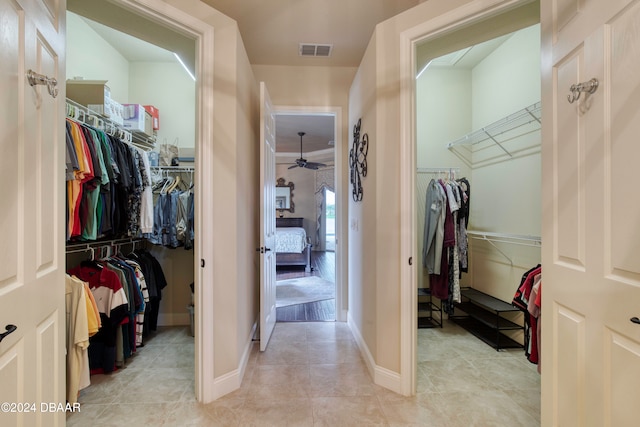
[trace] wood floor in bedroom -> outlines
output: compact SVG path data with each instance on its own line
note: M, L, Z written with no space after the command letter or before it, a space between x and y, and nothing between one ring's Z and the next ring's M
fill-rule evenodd
M335 299L333 299L277 308L276 321L281 322L320 321L336 321L335 308ZM311 265L312 269L311 273L305 273L304 268L298 267L287 267L287 269L277 269L276 274L276 280L284 280L310 276L317 276L329 281L335 283L335 252L323 251L313 251L311 254Z

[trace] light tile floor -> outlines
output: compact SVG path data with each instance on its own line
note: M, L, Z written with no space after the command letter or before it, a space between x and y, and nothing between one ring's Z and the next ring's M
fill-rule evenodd
M540 380L535 368L525 359L522 351L496 351L454 324L447 321L443 329L420 329L418 333L418 394L413 397L404 397L373 384L350 330L344 323L325 322L313 323L278 323L267 351L261 354L255 344L240 389L208 405L196 403L194 392L193 339L186 328L169 328L158 333L133 359L126 368L108 376L94 376L90 387L80 394L81 412L69 415L67 426L120 426L124 425L169 426L432 426L440 427L475 426L540 426Z

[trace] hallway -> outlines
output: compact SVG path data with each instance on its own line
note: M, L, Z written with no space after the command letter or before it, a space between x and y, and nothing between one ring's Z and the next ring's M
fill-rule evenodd
M139 425L170 426L337 426L372 425L455 427L482 426L539 426L539 378L534 366L527 362L521 351L497 352L450 322L443 328L419 330L418 394L413 397L403 397L373 384L356 344L347 325L339 322L309 322L305 323L277 323L270 345L263 354L254 346L240 389L208 405L196 403L193 392L193 341L186 328L170 328L161 332L146 345L126 368L111 375L92 377L93 385L80 395L81 412L69 416L67 426L101 425L106 426Z

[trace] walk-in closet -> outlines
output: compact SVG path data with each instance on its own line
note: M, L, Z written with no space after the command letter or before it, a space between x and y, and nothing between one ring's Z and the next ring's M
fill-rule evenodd
M540 264L541 200L540 26L520 16L516 19L493 18L493 23L476 23L477 30L467 28L463 35L450 34L417 45L416 110L416 208L419 267L417 289L418 295L417 392L459 393L457 400L464 403L464 393L485 395L493 402L501 400L506 422L517 412L525 412L532 426L539 422L540 380L536 365L529 360L526 352L534 329L529 326L529 315L512 304L524 274Z
M82 290L86 299L86 315L90 331L79 331L72 319L77 336L88 344L87 354L77 354L71 364L81 377L67 377L67 395L70 402L78 400L88 409L108 403L135 403L133 396L150 392L148 378L153 372L156 399L194 399L194 243L198 236L194 234L195 142L195 79L193 75L192 58L180 58L161 40L154 44L118 31L109 24L110 18L104 11L94 14L82 8L82 2L70 2L67 17L67 176L67 226L66 257L68 301L81 306ZM106 298L113 304L102 306L100 300ZM144 19L137 19L140 26L146 25ZM114 281L105 285L106 276ZM137 34L136 28L130 28L130 33ZM90 299L97 301L92 309ZM73 415L67 421L74 424Z

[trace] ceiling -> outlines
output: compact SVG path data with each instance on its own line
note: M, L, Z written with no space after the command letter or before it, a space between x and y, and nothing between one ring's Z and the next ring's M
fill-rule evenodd
M315 152L317 156L327 153L316 153L327 150L333 150L334 134L334 124L335 120L332 115L322 114L315 115L291 114L278 114L276 117L276 151L279 153L288 153L296 158L300 157L300 148L301 139L297 132L305 132L302 138L302 152L304 158L308 153Z
M201 0L237 22L251 64L268 65L290 65L299 66L306 65L358 67L377 24L419 4L424 0L230 0ZM333 44L332 52L329 57L303 57L299 55L299 43Z
M358 67L362 57L377 24L420 3L425 0L311 0L201 0L233 19L237 22L251 64L297 66L312 65ZM109 3L96 0L69 0L69 9L94 20L86 19L87 23L129 61L175 61L173 53L179 49L166 43L163 39L180 40L175 33L164 38L159 35L163 29L155 28L140 30L155 25L151 22L136 26L141 33L136 34L129 29L132 25L122 26L123 10L112 11L119 19L115 21L106 18ZM300 138L297 133L302 131L307 133L303 138L303 154L316 153L326 158L326 152L334 147L328 143L334 140L334 124L332 115L278 115L276 121L277 153L289 153L288 159L300 156ZM472 66L501 43L505 39L492 41L474 48L457 58L452 54L433 61L433 65ZM331 44L332 48L330 57L304 57L299 54L299 43ZM190 42L181 40L182 44L188 47Z

